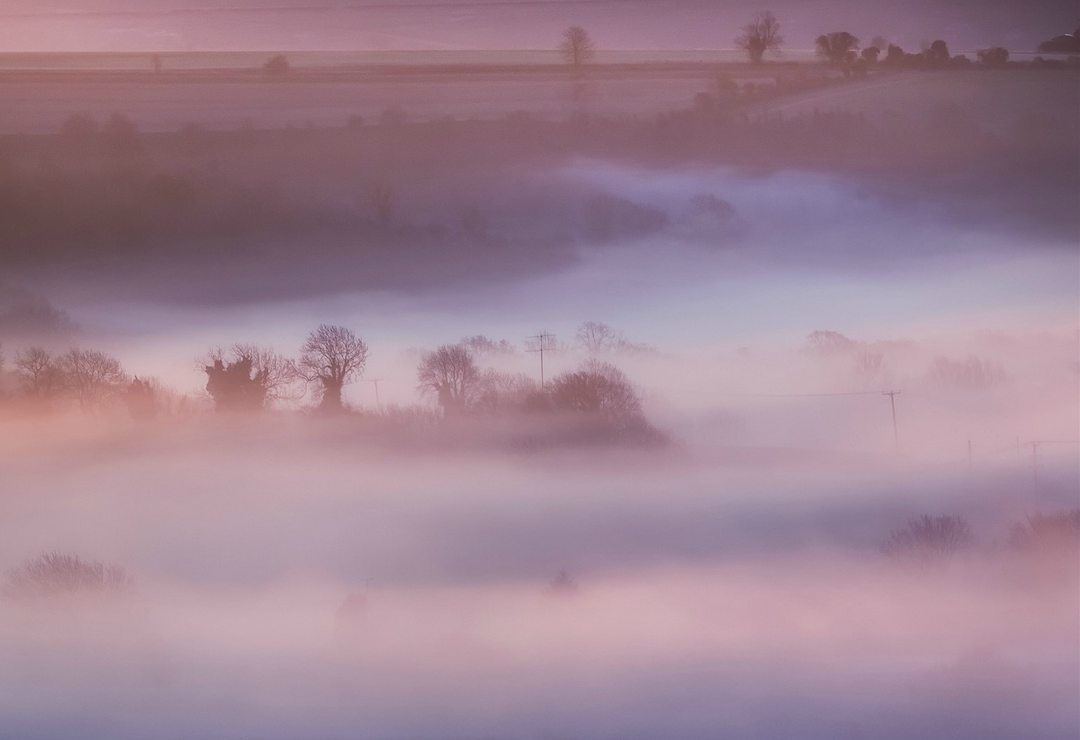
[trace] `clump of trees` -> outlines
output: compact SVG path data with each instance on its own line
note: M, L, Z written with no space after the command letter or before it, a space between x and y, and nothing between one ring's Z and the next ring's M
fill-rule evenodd
M771 11L767 10L756 15L750 23L743 27L742 31L734 40L737 47L747 52L750 62L755 65L763 63L765 52L780 53L784 38L780 31L780 23Z
M815 41L817 54L831 64L838 65L854 62L859 43L859 39L847 31L840 31L819 35Z

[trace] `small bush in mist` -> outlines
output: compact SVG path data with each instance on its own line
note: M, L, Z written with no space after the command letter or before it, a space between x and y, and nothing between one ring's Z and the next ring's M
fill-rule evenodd
M548 584L548 591L553 595L563 597L575 595L579 590L579 585L567 570L561 568Z
M291 67L286 55L275 55L264 64L263 71L268 74L277 76L286 74L290 71Z
M1021 554L1034 555L1066 556L1074 560L1080 556L1080 509L1069 511L1054 512L1048 514L1038 513L1028 516L1025 521L1015 524L1010 532L1009 543L1011 549Z
M924 516L910 519L905 528L893 530L881 548L882 553L896 562L919 566L943 566L949 564L958 553L973 546L974 540L970 525L965 518L956 515Z
M135 582L128 572L120 566L82 559L77 556L58 552L49 552L8 571L0 592L6 600L19 603L38 604L70 599L100 600L119 597L130 594L134 588Z

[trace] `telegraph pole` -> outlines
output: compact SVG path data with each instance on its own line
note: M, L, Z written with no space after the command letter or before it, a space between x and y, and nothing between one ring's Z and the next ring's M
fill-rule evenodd
M549 351L554 348L555 335L542 331L538 335L527 337L526 341L533 344L534 346L526 350L530 352L538 352L540 359L540 372L541 390L545 387L544 368L544 354L545 350Z
M368 382L372 382L374 384L376 404L377 410L381 411L381 406L380 402L379 395L378 383L384 379L378 378L368 379Z
M899 445L897 423L895 405L895 396L902 392L898 390L891 391L882 391L882 396L886 395L890 397L891 410L892 416L892 423L894 434L894 443L896 451L899 452Z

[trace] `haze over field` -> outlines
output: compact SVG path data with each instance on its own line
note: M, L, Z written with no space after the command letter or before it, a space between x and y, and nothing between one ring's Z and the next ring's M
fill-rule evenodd
M772 6L786 37L754 64L739 56L618 56L617 49L727 48L759 8L707 2L393 3L294 8L253 0L218 8L107 0L64 6L0 0L0 50L37 53L0 55L0 737L33 739L634 738L1069 740L1080 727L1080 75L1068 54L1016 55L1075 27L1075 7L1057 3L786 4ZM479 49L454 63L413 51L388 59L270 52L297 50ZM531 47L544 56L498 56Z

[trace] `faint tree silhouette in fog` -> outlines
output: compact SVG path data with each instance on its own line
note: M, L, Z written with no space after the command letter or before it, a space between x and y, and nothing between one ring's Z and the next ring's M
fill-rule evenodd
M130 593L134 587L134 580L123 567L93 561L83 560L77 556L56 552L50 552L25 562L20 567L7 571L1 594L7 599L23 603L46 602L75 597L97 599L121 596Z
M601 415L616 419L626 419L641 416L641 402L635 388L623 372L609 363L592 360L587 362L577 371L561 374L551 381L549 393L554 409Z
M384 228L389 228L392 224L397 204L396 194L393 187L388 182L376 182L371 188L371 202L376 214L377 222Z
M947 44L944 40L939 39L932 42L925 54L927 62L934 65L943 66L947 64L951 58Z
M882 553L893 560L906 564L922 566L941 566L949 564L958 552L973 546L974 540L970 525L964 518L954 515L933 516L924 515L920 517L910 519L906 527L892 531L889 537L881 548Z
M560 569L548 584L550 594L558 596L572 596L578 592L579 586L569 572L565 569Z
M1002 383L1008 380L1008 375L1001 364L971 355L963 360L955 360L945 357L935 357L927 373L927 379L932 383L949 388L979 390L986 389Z
M75 399L83 411L93 411L99 409L102 403L119 392L127 380L126 376L118 360L100 351L73 348L57 358L56 363L59 370L63 389Z
M418 378L421 390L434 394L446 414L453 414L465 411L476 396L480 386L481 373L468 349L459 343L455 345L443 345L436 350L425 355L418 368Z
M482 373L472 406L478 411L490 414L499 414L525 411L533 407L540 407L544 405L539 385L536 380L523 373L507 373L489 369Z
M859 343L836 331L827 331L817 330L808 335L804 351L813 354L829 356L845 354L858 349Z
M563 40L560 46L560 50L566 62L572 67L575 72L580 73L583 67L595 57L595 45L588 31L580 26L571 26L564 31Z
M848 32L832 32L818 36L815 42L818 55L833 64L842 64L849 61L858 47L859 39Z
M494 357L514 357L519 353L512 343L505 339L496 341L484 335L475 335L461 339L459 343L467 348L476 360L481 360Z
M869 64L875 64L878 62L881 50L878 46L869 46L861 50L861 58Z
M136 377L131 380L126 390L124 399L132 419L143 421L152 420L157 414L157 393L154 384L148 380Z
M1014 525L1010 533L1009 544L1012 549L1025 554L1060 556L1066 556L1075 562L1080 556L1080 508L1069 511L1054 512L1049 514L1037 513L1026 517L1025 521Z
M41 346L32 346L16 353L13 362L16 374L20 381L24 393L31 397L44 400L52 397L59 393L62 387L62 378L61 371L53 355Z
M321 392L320 407L323 411L334 412L343 410L342 395L344 385L362 375L369 352L367 345L350 330L343 327L323 324L308 336L301 348L297 369L299 377L312 384L316 384Z
M214 402L216 412L252 412L262 410L269 402L297 398L292 388L296 373L292 363L272 350L254 345L238 344L233 346L228 354L218 348L212 349L201 363L208 378L206 389Z
M134 123L127 115L119 113L113 113L102 128L102 133L105 139L114 150L121 153L135 153L141 150L141 144L138 130Z
M854 360L856 373L864 382L872 382L881 380L885 369L885 360L884 356L881 352L865 351L861 351L856 353Z
M605 323L593 321L586 321L578 327L575 337L576 344L590 354L597 354L614 349L619 338L615 330Z
M780 24L771 11L766 11L757 14L749 24L743 27L742 32L734 40L737 47L746 51L752 64L761 64L767 50L778 54L785 39L780 33Z
M1009 51L1002 47L994 47L977 51L977 57L982 64L992 67L1004 67L1008 63L1009 55Z
M887 48L887 52L885 62L889 64L899 64L904 62L906 55L901 46L890 44Z
M0 282L0 334L10 337L15 336L64 336L76 333L78 328L67 312L54 306L47 298L23 287Z
M277 76L286 74L290 71L291 67L287 57L283 53L272 57L263 65L263 71L268 74Z
M73 140L84 141L92 138L98 133L100 128L98 123L91 113L84 111L79 111L68 116L63 123L60 130L62 135Z

